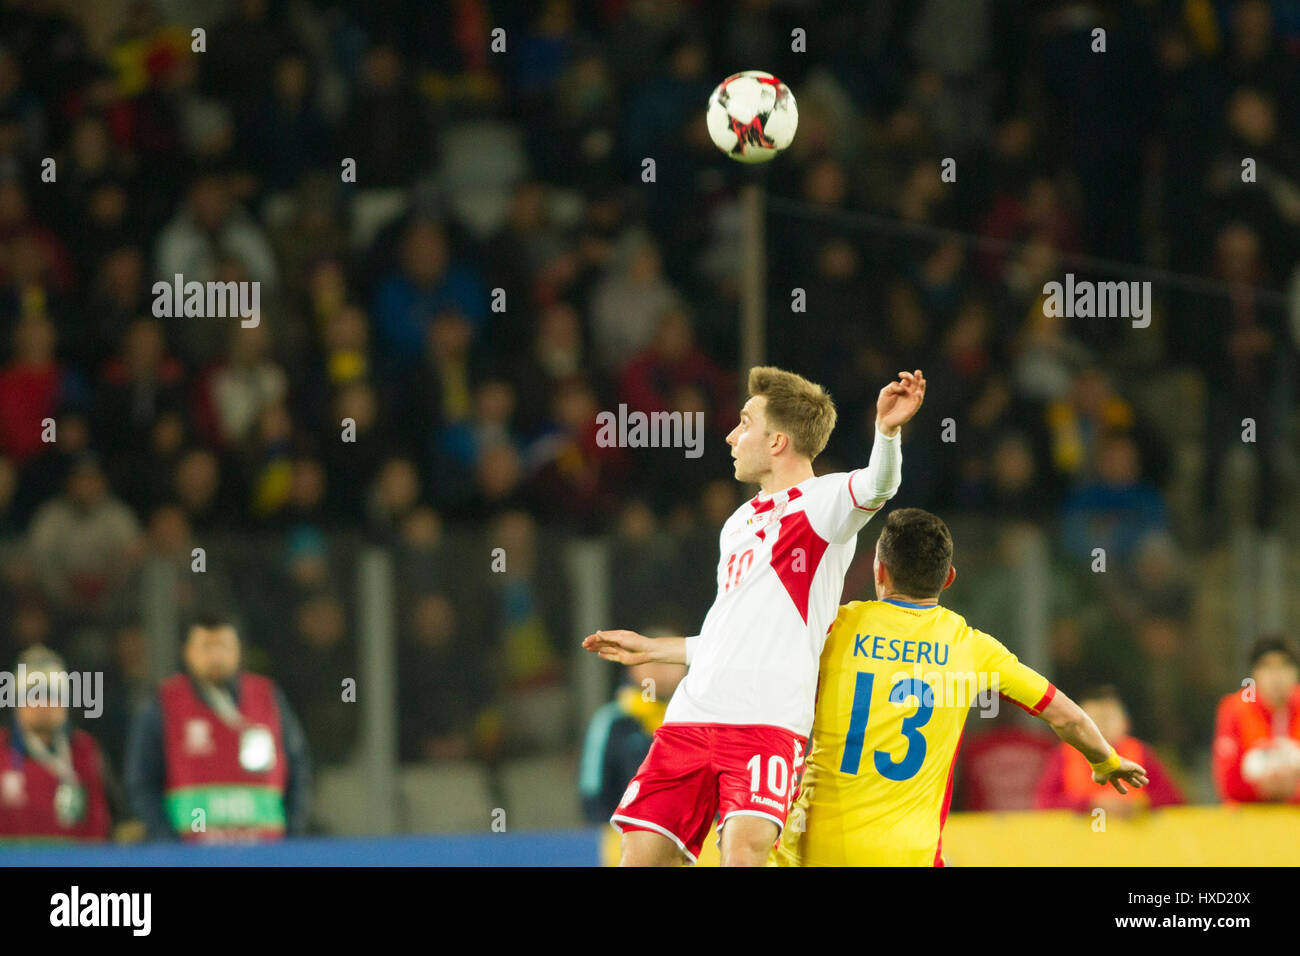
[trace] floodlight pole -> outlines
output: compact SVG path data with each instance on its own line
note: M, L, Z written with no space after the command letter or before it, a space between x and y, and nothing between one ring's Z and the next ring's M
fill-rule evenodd
M765 192L762 183L753 182L741 187L742 219L742 247L740 303L739 354L739 383L741 404L748 398L746 384L750 367L764 364L765 339L766 273Z

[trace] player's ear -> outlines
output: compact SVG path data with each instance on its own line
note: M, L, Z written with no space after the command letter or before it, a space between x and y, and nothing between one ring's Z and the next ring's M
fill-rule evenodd
M955 579L956 575L956 571L955 566L951 564L942 589L946 589L951 586Z

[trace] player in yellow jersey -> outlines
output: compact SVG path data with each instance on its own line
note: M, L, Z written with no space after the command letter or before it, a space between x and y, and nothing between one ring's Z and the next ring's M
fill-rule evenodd
M955 580L952 537L942 519L920 509L909 508L892 511L878 540L873 570L878 600L843 605L830 629L821 658L811 747L799 795L774 858L777 865L942 865L942 832L951 797L952 774L964 723L972 705L987 707L1006 698L1047 722L1061 739L1081 751L1091 763L1096 783L1111 783L1120 793L1147 784L1145 768L1119 756L1082 709L993 637L968 625L962 617L938 604L938 594Z

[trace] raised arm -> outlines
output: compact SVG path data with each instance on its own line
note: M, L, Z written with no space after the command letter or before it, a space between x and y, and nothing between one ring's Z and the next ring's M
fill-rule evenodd
M899 380L883 387L878 395L875 435L870 461L866 469L853 473L850 478L850 490L855 506L861 510L872 511L891 498L901 483L901 460L900 439L901 427L916 414L924 400L926 382L920 369L913 372L899 372Z

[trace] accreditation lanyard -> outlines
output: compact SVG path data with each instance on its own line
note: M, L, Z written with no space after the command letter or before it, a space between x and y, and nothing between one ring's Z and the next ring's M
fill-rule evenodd
M199 692L209 706L226 725L239 734L239 761L244 770L253 773L262 773L268 771L274 766L276 757L274 738L269 729L250 723L240 711L231 693L225 688L203 681L195 681Z
M55 791L54 806L56 817L63 827L72 827L84 820L86 809L86 795L73 765L69 734L64 730L54 734L52 745L48 744L36 735L25 731L21 734L23 747L30 758L56 776L60 781Z

